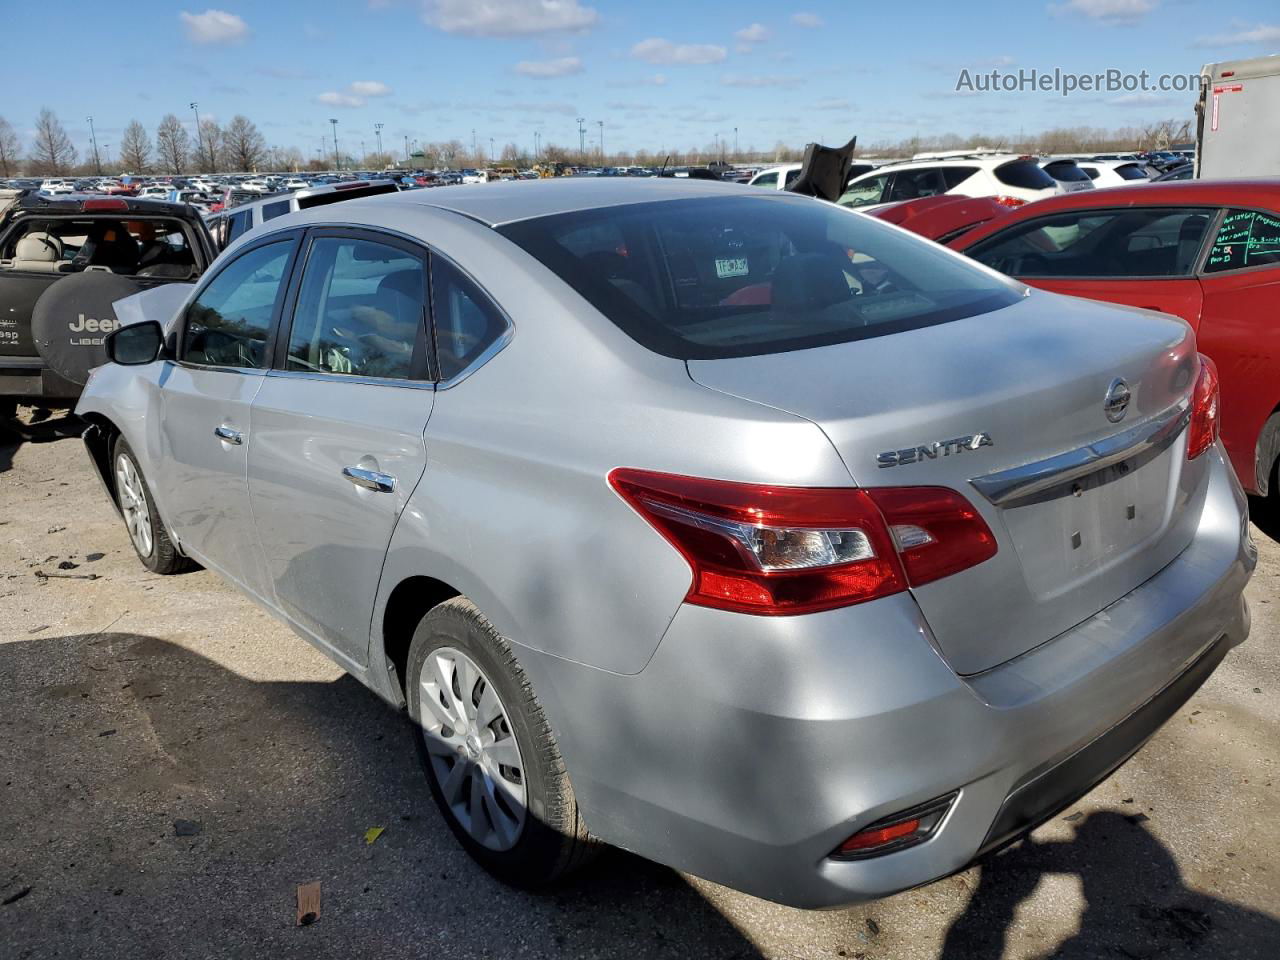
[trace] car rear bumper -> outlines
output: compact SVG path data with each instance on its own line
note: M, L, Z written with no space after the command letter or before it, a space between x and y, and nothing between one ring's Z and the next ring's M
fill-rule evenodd
M70 401L79 396L82 387L60 376L49 369L41 357L22 357L0 356L0 397L44 401Z
M1256 563L1242 491L1218 449L1211 452L1210 486L1195 539L1179 557L1150 580L1079 626L1004 664L973 677L958 677L938 654L928 626L909 594L805 617L754 618L686 605L677 613L650 663L638 675L622 676L527 653L527 665L555 728L587 824L600 838L663 863L770 900L803 907L830 907L884 896L946 876L1021 834L1082 795L1132 755L1207 678L1228 650L1248 636L1249 616L1242 592ZM828 856L846 837L880 819L955 791L958 795L935 835L919 846L863 860L838 862Z

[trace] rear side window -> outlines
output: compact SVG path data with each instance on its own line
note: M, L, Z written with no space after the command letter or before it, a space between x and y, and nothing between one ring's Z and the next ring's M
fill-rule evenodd
M188 363L245 368L263 368L266 358L266 344L292 243L285 241L258 247L239 256L218 273L187 310L182 359Z
M1233 209L1228 211L1215 237L1204 270L1207 274L1252 267L1280 264L1280 216L1254 211Z
M975 167L962 167L952 166L940 168L945 190L952 190L977 173L979 168Z
M505 318L478 286L448 261L434 256L431 264L433 320L440 380L448 380L461 373L504 335L507 325Z
M1008 186L1024 189L1041 189L1052 188L1056 186L1055 180L1036 163L1030 160L1018 160L1003 164L995 169L994 176L1002 183Z
M797 168L786 171L784 181L784 186L790 186L799 176L801 172L801 168Z
M1090 178L1074 161L1061 161L1047 164L1043 169L1055 180L1061 182L1089 182Z
M636 341L655 352L683 359L709 359L766 354L868 338L985 313L1018 301L1020 290L964 263L932 244L896 230L876 220L784 193L626 205L539 218L505 225L498 230L536 258Z
M288 199L274 202L262 205L262 218L264 222L286 214L290 211L290 205Z
M424 266L421 259L401 248L357 238L319 237L311 244L290 332L287 369L392 379L409 379L413 374L416 356L422 356L419 333L424 329Z
M1151 277L1190 276L1213 212L1208 209L1131 208L1114 211L1087 210L1042 218L1004 230L966 252L979 261L1003 273L1021 277Z

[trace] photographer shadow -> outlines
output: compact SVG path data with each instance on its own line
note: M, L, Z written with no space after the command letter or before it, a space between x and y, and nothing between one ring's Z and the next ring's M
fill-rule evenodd
M1030 838L988 859L966 909L949 928L939 960L997 960L1008 955L1017 907L1030 898L1044 875L1070 874L1080 877L1085 907L1079 918L1079 931L1044 955L1058 960L1174 958L1196 956L1219 958L1274 958L1280 955L1280 921L1256 911L1188 888L1171 853L1145 826L1141 815L1131 817L1112 811L1100 811L1081 822L1070 840L1038 842Z

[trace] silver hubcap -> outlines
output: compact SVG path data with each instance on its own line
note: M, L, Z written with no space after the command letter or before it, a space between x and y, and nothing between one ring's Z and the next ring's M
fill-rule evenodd
M526 791L522 757L505 709L492 684L474 661L457 649L445 647L430 652L420 675L420 719L431 765L451 813L473 839L496 852L512 848L520 837L526 817Z
M141 477L136 467L130 458L122 454L116 458L116 473L117 487L120 505L129 534L139 554L144 557L150 556L154 544L152 524Z

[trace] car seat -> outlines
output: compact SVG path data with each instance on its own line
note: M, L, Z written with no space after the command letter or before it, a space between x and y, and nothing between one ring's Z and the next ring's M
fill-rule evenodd
M780 261L774 275L772 297L775 312L783 316L820 310L851 298L851 290L840 257L818 253L804 253L787 257Z
M71 271L71 262L62 260L63 246L60 240L47 232L30 232L17 241L14 259L7 264L11 269L30 272L56 273Z

